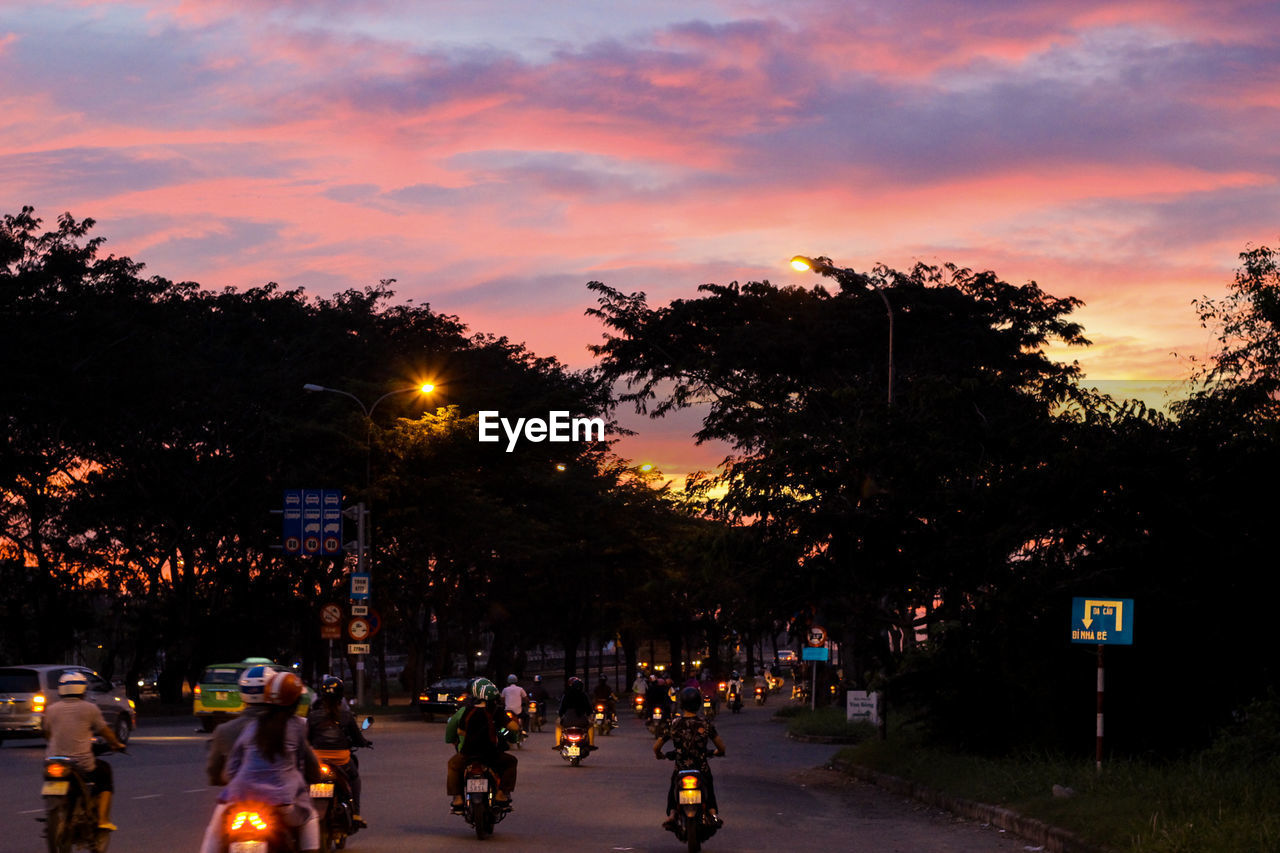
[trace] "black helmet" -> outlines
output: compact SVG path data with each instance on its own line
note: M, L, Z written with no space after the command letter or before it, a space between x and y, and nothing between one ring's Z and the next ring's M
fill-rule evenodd
M584 690L584 684L581 678L574 676L568 679L567 684L567 689L572 690Z
M731 674L731 678L736 680L736 679L740 678L738 670L734 670Z
M321 683L320 692L327 697L334 697L341 700L344 690L344 681L336 676L328 675L323 678Z
M694 687L684 687L679 694L679 702L680 706L683 710L695 712L701 710L703 703L703 697L700 690Z

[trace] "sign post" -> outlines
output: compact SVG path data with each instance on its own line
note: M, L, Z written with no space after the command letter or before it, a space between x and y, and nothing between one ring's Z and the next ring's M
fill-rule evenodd
M1104 688L1104 645L1133 645L1133 599L1084 598L1076 597L1072 604L1071 643L1097 643L1096 710L1095 763L1096 771L1101 771L1103 756L1104 718L1103 710Z
M826 645L827 635L824 626L814 625L809 628L806 640L806 646L802 651L802 660L812 661L811 698L811 710L816 710L816 688L818 663L827 661L829 657L829 651Z

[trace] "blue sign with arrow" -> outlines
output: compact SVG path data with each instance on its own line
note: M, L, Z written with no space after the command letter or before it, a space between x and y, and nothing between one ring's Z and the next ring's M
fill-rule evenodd
M1132 599L1094 598L1078 598L1073 598L1072 610L1071 643L1129 645L1133 644L1133 622L1134 604Z

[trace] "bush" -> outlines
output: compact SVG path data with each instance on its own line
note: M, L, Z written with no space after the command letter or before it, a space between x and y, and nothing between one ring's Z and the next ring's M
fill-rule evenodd
M864 721L848 722L844 710L836 708L822 708L812 711L799 706L798 713L789 714L788 733L795 736L840 738L856 742L872 739L878 736L878 731L873 725Z

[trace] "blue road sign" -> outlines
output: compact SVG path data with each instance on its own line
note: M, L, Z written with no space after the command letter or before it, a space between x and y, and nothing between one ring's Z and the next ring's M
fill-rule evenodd
M282 542L285 553L312 555L332 555L342 553L342 519L341 494L340 490L288 489L284 493Z
M807 661L811 660L824 662L829 660L829 650L826 646L818 647L813 647L807 646L801 649L801 659Z
M1132 599L1094 598L1078 598L1073 598L1072 608L1071 643L1131 645L1133 641L1133 625L1134 603Z

